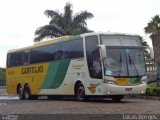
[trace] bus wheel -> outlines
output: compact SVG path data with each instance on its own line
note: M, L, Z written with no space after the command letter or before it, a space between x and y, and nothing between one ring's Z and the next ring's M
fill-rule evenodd
M114 102L119 102L125 97L122 95L115 95L111 97Z
M29 85L26 85L24 89L24 98L25 100L29 100L31 97L31 93Z
M84 101L85 99L85 91L84 87L82 83L81 83L77 85L76 90L76 98L80 101Z
M23 90L21 86L22 85L20 85L17 90L17 94L20 100L23 100L24 98Z

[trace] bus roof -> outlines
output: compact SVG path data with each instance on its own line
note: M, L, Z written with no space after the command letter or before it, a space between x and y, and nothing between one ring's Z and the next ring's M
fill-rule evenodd
M92 33L87 33L81 34L81 36L85 36L86 38L86 36L99 35L120 35L131 36L135 36L140 37L140 35L134 34L123 33L109 32L90 32Z
M113 33L109 32L103 33L105 32L92 32L90 33L85 33L80 35L72 36L65 36L54 38L50 40L39 42L34 44L30 46L25 47L16 49L12 49L7 52L9 53L16 52L25 50L29 50L30 49L39 47L49 45L58 43L67 41L72 40L78 38L76 39L85 37L89 36L98 35L123 35L132 36L136 36L140 37L141 36L134 34L136 35L132 34L118 33Z
M41 46L45 46L58 43L71 40L76 38L80 38L80 35L76 35L78 36L65 36L59 37L49 40L38 42L33 44L33 45L21 48L16 49L12 49L7 52L9 53L16 52L20 51L27 50L34 48L41 47Z

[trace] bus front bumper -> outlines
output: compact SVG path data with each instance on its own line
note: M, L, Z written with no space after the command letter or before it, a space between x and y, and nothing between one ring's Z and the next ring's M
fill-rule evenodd
M143 83L145 84L141 84L134 86L121 86L110 84L105 84L105 88L104 92L106 92L103 94L110 95L117 95L132 94L145 94L147 84Z

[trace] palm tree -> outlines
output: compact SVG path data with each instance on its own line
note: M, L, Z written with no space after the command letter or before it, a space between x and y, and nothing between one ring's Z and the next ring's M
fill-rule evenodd
M58 11L54 10L47 10L43 13L48 17L51 18L51 19L48 25L43 26L38 28L35 32L36 38L35 36L34 42L36 42L40 41L44 38L48 37L49 38L62 36L67 35L75 35L84 33L89 32L91 32L92 31L88 29L87 26L86 20L92 18L93 16L93 14L89 12L85 11L80 11L82 12L77 13L73 16L72 4L68 3L67 2L64 8L64 12L63 14Z
M157 75L159 79L157 79L157 84L159 87L160 73L160 17L159 15L155 15L152 19L151 17L151 20L144 29L145 31L145 33L149 34L152 41L155 57L155 61L157 65Z
M150 57L150 55L148 51L148 48L147 48L145 49L144 50L144 54L146 59L149 59ZM150 46L148 44L142 36L141 39L140 38L142 46Z

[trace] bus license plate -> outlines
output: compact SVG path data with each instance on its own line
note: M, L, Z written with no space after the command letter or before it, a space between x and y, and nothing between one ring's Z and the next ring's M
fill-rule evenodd
M125 91L132 91L132 88L125 88Z

